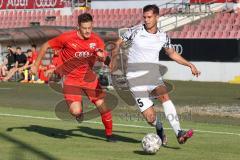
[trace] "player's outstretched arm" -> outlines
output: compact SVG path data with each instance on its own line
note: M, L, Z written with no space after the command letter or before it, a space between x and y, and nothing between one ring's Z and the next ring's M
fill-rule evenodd
M200 70L199 72L195 65L189 62L185 59L178 53L172 48L165 48L166 54L173 60L180 64L190 67L192 74L197 77L201 74Z
M48 48L50 48L50 46L47 41L46 43L44 43L40 49L38 56L36 60L32 66L31 67L31 71L33 74L37 74L38 69L41 61L45 55Z
M95 53L98 59L98 61L106 63L105 62L106 58L108 57L108 53L105 51L101 49L96 49Z
M110 69L110 72L116 71L115 70L117 66L117 59L119 52L119 50L122 44L123 44L123 41L120 37L115 43L114 49L112 51L111 61L109 65Z

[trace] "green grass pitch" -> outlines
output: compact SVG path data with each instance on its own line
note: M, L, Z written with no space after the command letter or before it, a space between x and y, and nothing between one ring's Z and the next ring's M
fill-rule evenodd
M141 148L141 140L146 133L155 132L154 128L149 127L141 117L136 116L138 111L128 107L121 100L118 105L126 107L118 107L113 111L114 123L114 134L118 140L117 144L105 142L103 126L98 118L93 119L79 124L72 120L65 121L57 119L54 111L56 103L62 100L62 95L53 91L46 85L24 85L17 83L0 83L0 160L11 160L22 159L37 160L41 159L52 160L58 159L65 160L121 160L126 159L139 160L143 159L182 160L196 159L207 160L238 160L240 156L240 130L239 119L231 119L229 122L229 117L222 117L214 121L208 116L204 117L206 121L197 119L182 119L181 124L183 128L193 128L195 131L194 137L183 145L179 145L173 132L166 121L164 119L164 124L169 142L168 147L161 147L156 155L146 155ZM179 82L174 80L175 89L171 94L172 99L178 107L189 106L199 107L212 106L224 106L228 107L235 106L240 106L240 86L221 83L180 82Z

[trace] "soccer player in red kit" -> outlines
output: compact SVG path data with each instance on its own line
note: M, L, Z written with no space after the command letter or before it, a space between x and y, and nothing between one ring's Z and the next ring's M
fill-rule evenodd
M104 101L105 93L101 88L96 73L92 69L92 68L96 61L103 61L107 58L104 49L104 43L99 36L92 32L93 22L92 16L88 13L85 13L78 16L78 29L64 33L55 38L54 38L43 44L41 48L37 59L31 69L33 73L37 73L38 66L41 60L44 56L48 48L51 48L57 51L61 59L62 65L57 68L57 72L61 74L64 80L63 87L64 97L69 107L70 113L78 120L82 118L82 98L81 93L86 94L90 101L94 103L101 115L102 121L105 127L105 132L107 141L114 142L115 140L112 135L112 117L110 109L106 105Z

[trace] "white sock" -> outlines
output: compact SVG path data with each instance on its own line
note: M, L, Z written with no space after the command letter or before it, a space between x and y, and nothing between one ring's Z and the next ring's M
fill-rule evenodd
M181 130L178 116L176 112L175 106L174 105L171 100L169 100L167 101L163 103L162 103L165 115L174 131L177 137L179 131Z

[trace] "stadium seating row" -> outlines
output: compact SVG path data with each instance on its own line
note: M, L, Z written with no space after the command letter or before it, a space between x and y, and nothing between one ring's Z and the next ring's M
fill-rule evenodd
M74 10L71 16L61 15L60 10L27 10L29 11L20 10L10 11L4 10L0 12L0 17L2 21L0 23L0 28L16 28L29 27L31 22L39 22L41 26L76 26L77 18L78 15L87 11L81 10ZM142 18L142 9L136 8L132 8L128 9L93 9L88 11L93 15L94 19L95 27L100 28L113 28L130 27L137 24L141 22ZM174 8L163 8L159 10L161 15L170 14L176 13L180 11L180 9ZM52 19L47 17L55 17Z
M218 38L231 38L229 39L236 38L240 38L240 14L232 13L217 13L213 18L203 19L201 20L199 24L195 24L185 25L181 31L170 31L169 30L168 35L173 38Z

